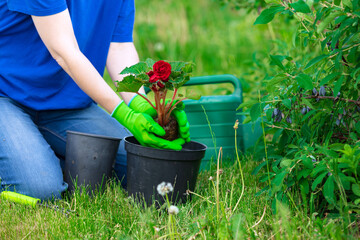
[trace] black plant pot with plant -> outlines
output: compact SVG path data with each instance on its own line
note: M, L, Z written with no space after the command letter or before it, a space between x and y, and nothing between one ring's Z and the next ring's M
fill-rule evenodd
M206 146L198 142L190 141L189 136L180 136L183 132L178 124L179 123L173 116L178 114L184 106L181 102L185 99L198 99L201 97L197 93L189 91L184 95L178 93L178 89L189 80L193 67L193 63L187 62L168 62L160 60L156 62L152 59L148 59L144 62L140 62L132 66L126 68L119 74L127 74L123 79L117 83L117 92L133 92L139 95L134 99L130 105L131 109L135 107L141 112L149 114L166 132L165 136L160 137L170 141L181 138L187 141L182 147L181 151L162 149L158 149L141 145L134 136L124 138L127 155L128 166L127 173L127 189L130 195L134 196L138 199L143 197L147 205L155 202L161 205L164 201L165 197L174 203L188 200L187 190L193 191L195 187L196 181L200 166L201 161L204 156L206 150ZM140 93L139 90L142 86L149 88L154 93L154 102L150 101L147 96ZM157 191L162 185L169 190L166 195L161 191ZM168 92L172 92L172 97L168 99L166 97ZM181 112L182 116L186 113Z
M151 148L140 145L133 136L124 138L127 154L127 188L129 195L133 196L138 200L143 200L148 206L154 203L161 206L165 201L165 196L157 190L158 186L163 183L170 183L172 188L168 195L169 201L173 203L185 202L192 196L188 194L188 190L194 191L201 161L204 156L207 147L200 143L193 141L184 144L181 151Z

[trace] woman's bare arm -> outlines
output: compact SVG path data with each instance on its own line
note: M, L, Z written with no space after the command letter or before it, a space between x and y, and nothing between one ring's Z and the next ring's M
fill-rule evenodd
M131 42L119 43L121 42L112 42L110 46L106 67L108 72L110 76L113 81L122 81L122 76L118 74L125 68L135 64L139 62L139 58L135 47L133 43ZM124 100L127 104L136 93L129 93L124 92L120 93L123 100ZM139 92L144 93L143 87Z
M106 83L88 59L82 53L79 48L74 33L68 9L55 15L36 17L38 16L32 16L33 21L38 32L42 40L52 56L58 63L72 78L83 91L96 102L109 112L111 113L121 100L119 97Z

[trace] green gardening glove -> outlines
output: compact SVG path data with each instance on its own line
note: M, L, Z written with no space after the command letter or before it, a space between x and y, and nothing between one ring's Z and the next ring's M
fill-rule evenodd
M124 102L121 102L115 109L111 115L113 117L131 132L141 145L156 148L168 149L177 150L181 150L183 145L185 141L180 138L173 141L169 141L158 137L155 135L161 136L165 136L165 130L157 123L153 120L151 116L145 113L137 113L133 110L128 107Z
M184 107L185 107L183 103L179 103L176 107L177 108L172 111L172 114L175 118L177 121L179 125L179 131L180 137L184 139L186 143L187 142L190 142L190 134L189 130L190 126L188 122L187 117L185 111L183 111ZM144 99L140 96L137 95L130 101L129 106L130 108L139 113L145 113L151 116L152 117L156 117L157 113L155 109ZM177 102L175 101L172 103L174 104ZM169 101L171 100L167 100L166 103Z

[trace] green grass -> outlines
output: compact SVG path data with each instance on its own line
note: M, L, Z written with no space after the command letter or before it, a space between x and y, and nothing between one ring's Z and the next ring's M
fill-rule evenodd
M224 164L221 168L224 172L216 179L216 165L213 170L201 172L191 201L178 206L180 210L179 214L175 216L176 230L182 239L241 239L245 238L260 239L353 239L357 236L344 233L344 228L351 229L357 226L342 226L341 221L336 219L318 218L314 216L308 216L302 211L295 211L285 207L280 207L280 211L276 214L271 213L271 207L265 196L255 197L255 193L262 187L257 178L250 174L254 166L253 160L244 158L242 162L244 174L244 193L236 209L234 209L241 194L242 185L238 164ZM153 206L144 208L140 204L136 204L118 184L110 181L104 193L97 194L93 197L77 192L69 198L53 203L63 208L75 211L67 217L59 211L40 207L35 209L3 200L0 203L0 239L169 239L168 214L164 208L157 209ZM217 196L216 181L219 181L219 193Z

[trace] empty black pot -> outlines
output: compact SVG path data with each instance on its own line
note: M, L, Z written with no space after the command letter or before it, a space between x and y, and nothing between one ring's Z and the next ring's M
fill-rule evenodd
M207 147L200 143L192 141L183 145L183 149L179 151L153 148L141 146L135 138L131 136L124 138L127 154L127 188L129 195L135 196L137 200L140 198L145 200L146 204L150 205L155 202L161 205L164 201L164 197L157 192L157 186L163 182L167 183L171 183L174 189L168 194L169 199L172 203L185 202L190 196L185 192L188 190L194 191L201 161L204 156Z
M117 138L85 133L71 131L67 131L66 150L64 174L64 180L68 183L69 187L68 190L73 191L76 186L86 186L90 185L90 188L87 188L87 192L90 193L96 189L98 190L105 183L107 178L111 176L114 163L119 144L121 139Z

